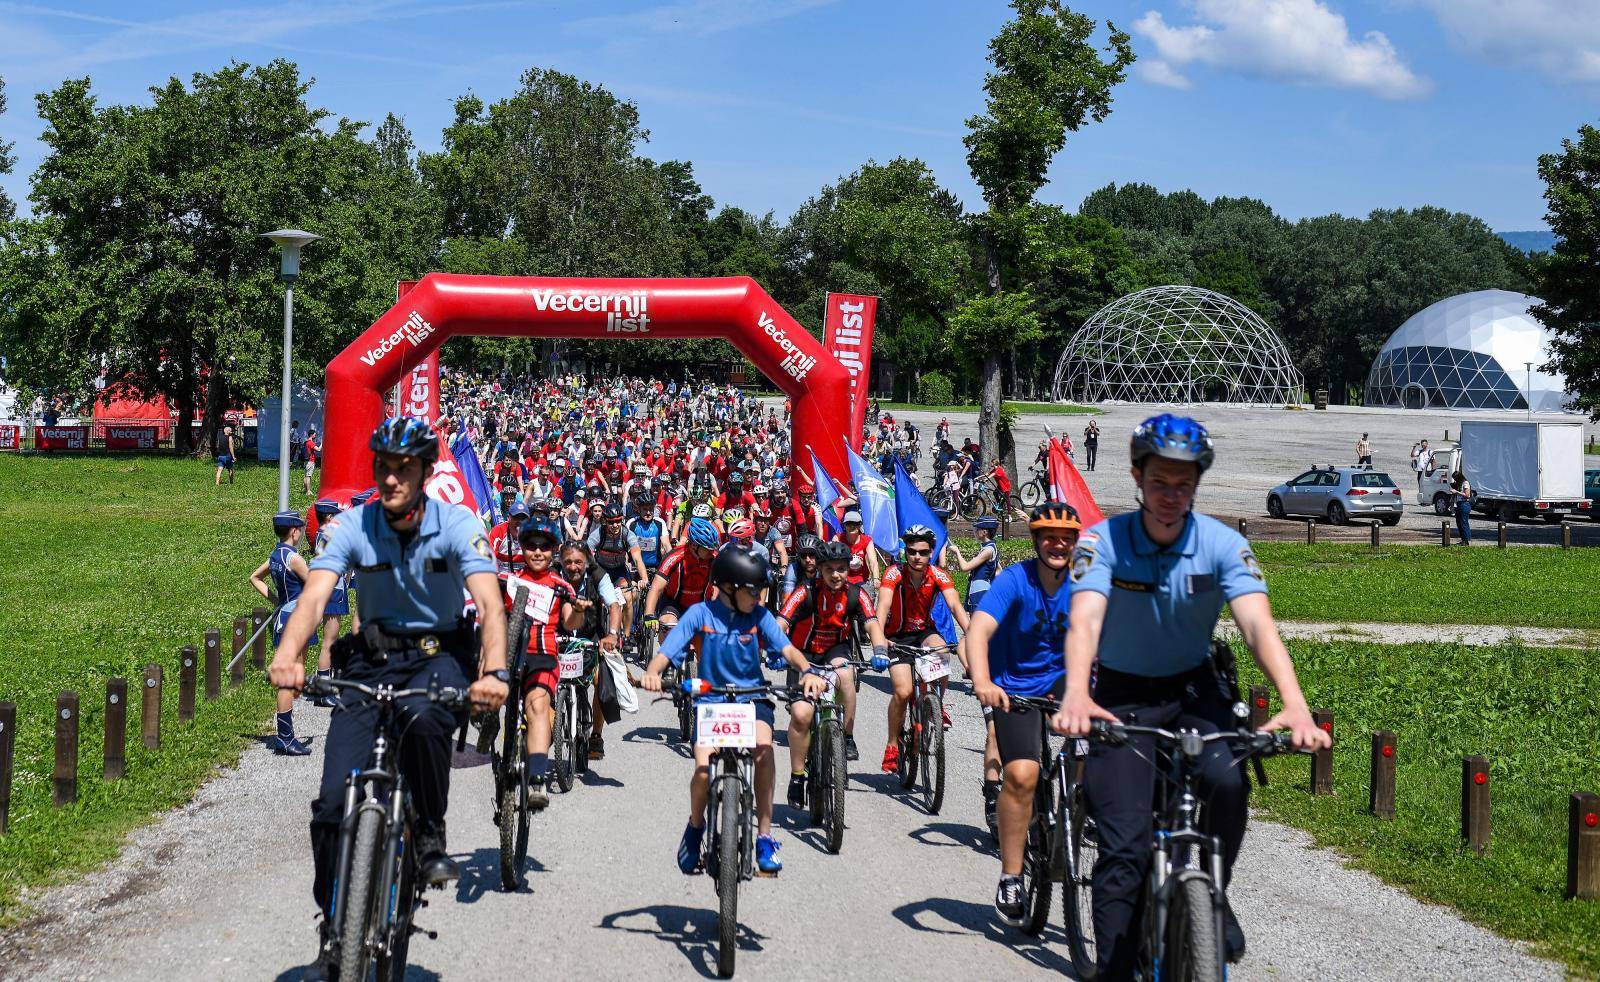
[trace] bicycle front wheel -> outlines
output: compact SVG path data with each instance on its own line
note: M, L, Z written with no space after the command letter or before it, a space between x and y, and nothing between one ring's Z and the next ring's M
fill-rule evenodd
M1098 857L1098 832L1086 813L1086 803L1082 784L1071 783L1061 803L1058 829L1066 830L1067 835L1063 876L1063 900L1065 932L1073 965L1079 978L1091 982L1096 976L1097 949L1093 925L1092 872Z
M1027 508L1032 508L1042 503L1045 497L1043 485L1036 480L1025 485L1020 489L1019 496L1022 505Z
M694 709L693 699L680 693L677 702L679 738L685 743L689 742L692 730ZM692 678L695 666L692 658L686 658L683 668L679 674L680 679Z
M845 742L841 722L837 719L829 719L823 729L823 766L827 769L828 779L824 782L825 792L825 803L823 821L826 834L826 845L829 852L836 854L841 851L845 829L845 795L848 780Z
M1036 936L1040 934L1048 920L1053 891L1053 882L1050 872L1048 833L1043 818L1036 814L1030 823L1024 853L1022 878L1026 900L1026 917L1022 929L1025 933Z
M395 911L387 950L379 952L376 962L376 979L380 982L404 982L407 964L412 923L418 893L415 881L417 870L411 824L407 823L402 834L400 853L396 858L399 867L396 872Z
M365 980L372 963L373 944L370 936L378 919L376 915L381 898L377 896L379 845L385 821L384 813L375 808L363 808L359 814L350 862L349 882L344 896L341 922L340 977L344 979Z
M918 729L924 724L916 718L918 702L914 699L905 708L901 733L898 739L899 753L897 771L901 788L908 790L915 785L917 770L919 742L917 738Z
M734 973L738 928L737 913L741 860L740 843L743 820L740 808L741 792L734 767L730 762L724 771L725 776L719 796L718 847L719 936L718 973L720 978L730 978Z
M575 716L573 691L574 687L569 684L557 684L558 693L553 702L552 740L550 758L550 766L559 789L563 793L571 792L574 782L574 734Z
M1219 910L1213 900L1208 880L1200 876L1193 876L1179 883L1174 891L1167 922L1166 957L1173 970L1169 977L1180 982L1220 982L1224 977L1224 954Z
M921 716L923 721L918 742L920 775L923 803L930 816L939 814L945 792L945 747L943 736L942 716L938 699L931 691L921 699Z

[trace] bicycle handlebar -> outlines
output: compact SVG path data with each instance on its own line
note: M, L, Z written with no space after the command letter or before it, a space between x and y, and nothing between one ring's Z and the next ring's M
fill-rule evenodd
M890 641L887 646L891 652L900 655L919 656L925 654L948 654L953 653L957 650L958 644L948 642L942 645L934 646L918 646L906 645L898 642Z
M1225 743L1245 749L1252 755L1270 756L1275 754L1300 752L1293 747L1292 734L1284 731L1274 732L1253 731L1248 729L1225 730L1205 735L1193 730L1172 731L1161 728L1096 719L1091 722L1090 739L1113 745L1125 743L1131 736L1146 736L1154 738L1157 744L1165 748L1177 750L1188 758L1198 757L1206 746L1215 743Z
M423 697L452 709L465 708L470 701L468 690L451 687L442 687L435 683L426 688L408 689L396 689L387 685L370 686L348 680L328 678L314 678L308 681L302 690L309 696L334 696L342 689L360 692L377 701L389 701L393 702L412 697Z

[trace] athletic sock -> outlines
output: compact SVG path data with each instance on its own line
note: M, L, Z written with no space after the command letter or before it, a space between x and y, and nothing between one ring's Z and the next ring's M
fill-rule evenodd
M287 742L294 739L294 732L291 711L276 713L277 733L280 741Z
M527 770L530 780L536 780L544 778L548 771L548 753L536 753L528 756Z

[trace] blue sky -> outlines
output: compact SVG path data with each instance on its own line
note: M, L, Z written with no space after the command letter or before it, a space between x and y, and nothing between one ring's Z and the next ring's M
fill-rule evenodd
M512 91L522 70L535 64L570 72L637 102L652 136L646 154L692 161L702 184L719 202L786 217L809 196L870 158L919 157L974 211L982 204L964 161L963 120L981 109L985 45L1009 11L999 0L547 0L508 2L338 0L234 5L175 0L141 3L0 2L0 68L12 107L0 120L0 138L17 142L18 172L0 182L21 203L42 148L31 96L69 77L90 76L102 103L144 101L149 85L238 61L292 58L316 81L311 100L337 114L376 122L389 110L403 116L423 149L435 149L455 96L471 91L491 101ZM1167 190L1261 197L1287 217L1431 204L1477 214L1498 230L1542 229L1544 209L1534 161L1600 115L1600 0L1076 0L1073 7L1131 31L1141 62L1120 89L1111 119L1069 139L1042 198L1071 207L1107 181L1145 181Z

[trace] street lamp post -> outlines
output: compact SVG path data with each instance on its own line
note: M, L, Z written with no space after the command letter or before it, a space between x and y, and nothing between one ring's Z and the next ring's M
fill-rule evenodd
M1526 400L1528 417L1531 421L1533 415L1532 402L1532 361L1525 362L1526 372Z
M293 287L300 270L300 252L302 247L320 239L322 237L297 229L282 229L263 234L281 248L280 278L285 282L283 360L280 418L278 511L289 510L290 422L292 394L292 378L291 374L293 322L292 318Z

